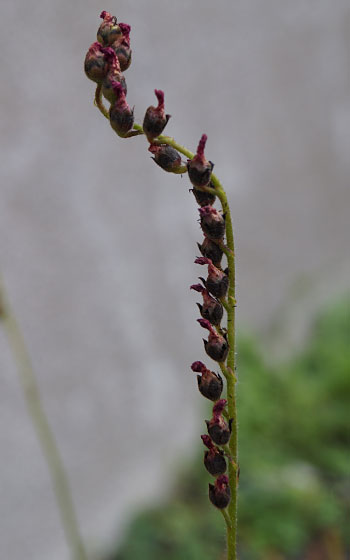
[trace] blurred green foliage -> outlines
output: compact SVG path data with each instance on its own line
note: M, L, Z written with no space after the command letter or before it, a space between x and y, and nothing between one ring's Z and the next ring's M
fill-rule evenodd
M346 298L316 321L312 337L303 352L286 364L272 367L267 365L253 340L247 338L239 342L239 438L241 471L239 497L239 555L241 560L344 560L349 557L349 542L346 536L349 523L350 471L350 299ZM112 560L222 560L225 545L224 524L220 513L211 506L207 497L207 485L210 477L202 466L202 451L192 466L180 477L173 499L166 504L139 514L133 521L122 546Z

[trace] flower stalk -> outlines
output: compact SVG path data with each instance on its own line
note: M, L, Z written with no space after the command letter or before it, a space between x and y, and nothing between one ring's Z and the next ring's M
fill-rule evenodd
M237 522L237 493L239 469L238 464L236 390L235 318L236 299L235 286L235 258L234 239L231 214L225 190L213 170L214 164L206 159L205 152L207 136L202 134L195 154L163 132L170 116L165 113L164 94L161 90L155 90L159 106L149 106L142 125L133 122L132 130L137 134L145 136L154 160L163 170L174 173L183 174L187 172L192 185L192 191L199 206L200 223L204 239L198 246L202 256L196 259L197 264L208 265L208 278L200 278L203 284L195 284L190 287L203 295L203 305L198 304L202 318L198 320L199 324L209 332L208 340L204 340L205 351L212 360L217 363L226 381L226 398L221 398L223 382L220 376L206 367L201 361L194 362L191 367L193 371L203 374L197 376L199 390L202 395L213 402L213 417L207 424L209 435L200 436L208 449L204 456L204 463L207 469L215 478L214 484L209 484L209 498L212 503L223 515L227 531L227 560L236 560ZM109 119L110 115L103 102L103 96L110 102L109 95L104 95L103 80L94 80L97 84L94 102L105 118ZM107 20L102 29L117 25L117 19L102 11L101 18L106 14ZM217 198L221 203L221 211L216 210L213 205ZM224 254L227 260L227 269L223 269L221 261ZM226 314L226 324L225 328L220 324L225 310ZM188 159L184 163L181 159L181 155ZM119 76L120 81L125 80L124 76ZM133 135L130 131L125 138ZM103 66L99 58L99 66Z

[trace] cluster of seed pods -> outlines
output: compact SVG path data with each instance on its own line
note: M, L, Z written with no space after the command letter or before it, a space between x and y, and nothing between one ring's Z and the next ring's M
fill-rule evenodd
M204 153L207 137L203 133L194 157L184 162L179 152L162 140L161 135L170 118L165 112L163 90L154 90L159 105L147 107L142 127L134 127L134 112L126 102L127 86L123 73L131 65L130 26L123 23L118 23L116 18L104 10L100 16L103 20L97 32L97 41L90 46L85 58L84 69L88 78L94 81L104 98L110 103L109 116L111 127L121 138L127 138L144 133L149 143L149 150L155 163L166 171L182 175L187 172L192 185L192 192L199 206L200 224L204 238L198 248L202 256L195 259L195 263L208 266L208 272L206 279L200 278L201 282L190 287L202 295L203 303L198 305L201 317L198 321L203 328L209 331L207 340L203 339L205 351L210 358L223 366L229 351L226 332L221 326L223 315L223 304L227 293L229 281L227 270L223 270L221 265L225 232L225 216L213 206L216 199L215 188L211 180L213 163L207 160ZM209 499L218 509L225 509L230 501L229 480L225 473L227 468L226 455L226 447L230 439L232 421L227 419L226 400L221 398L223 387L223 381L220 375L210 370L200 361L195 361L190 368L197 373L198 387L201 394L214 403L212 418L207 423L208 434L201 436L204 444L208 449L204 456L204 464L209 473L216 478L215 483L209 485Z
M138 135L138 131L133 130L134 120L134 112L126 102L127 86L123 72L127 70L131 64L132 52L130 45L130 25L123 23L118 23L116 18L106 11L102 11L100 16L103 20L97 31L97 41L92 43L85 57L84 68L86 75L99 86L104 97L110 104L109 113L110 125L120 137L126 138Z
M222 303L226 296L229 284L228 271L222 269L221 265L225 232L225 216L213 206L216 199L214 186L211 181L213 164L205 158L204 151L207 138L204 134L200 140L195 157L187 162L188 173L193 187L192 192L199 206L200 224L204 239L198 247L202 255L196 259L195 263L208 266L208 273L206 278L200 277L201 283L192 285L191 289L201 293L203 300L203 304L197 303L201 316L198 323L209 332L208 339L203 339L205 351L212 360L219 363L224 363L227 357L229 349L225 330L221 326L224 309ZM229 480L225 473L227 468L226 453L225 448L230 440L232 420L227 420L226 406L228 401L221 398L223 387L223 381L220 375L209 369L200 361L195 361L190 368L197 373L198 387L201 394L206 398L214 402L212 418L206 422L208 434L201 436L204 444L208 449L204 456L204 464L209 473L216 477L215 484L209 484L209 497L214 506L220 509L226 508L230 500ZM210 192L206 191L206 187L210 187Z

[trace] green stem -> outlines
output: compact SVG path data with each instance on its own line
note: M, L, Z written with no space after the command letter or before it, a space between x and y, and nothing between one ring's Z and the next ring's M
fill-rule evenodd
M237 536L237 483L238 455L237 444L238 444L236 398L236 384L237 380L235 374L236 367L235 358L235 309L236 305L235 288L235 260L234 239L231 214L226 194L218 178L213 173L210 180L214 188L206 186L204 190L217 195L221 203L226 225L226 246L222 245L228 264L229 287L227 301L223 302L227 315L227 333L229 348L229 352L226 365L222 363L218 364L227 381L228 416L232 419L232 432L229 444L230 454L233 461L229 461L229 475L231 499L227 512L230 521L227 525L227 560L237 560L236 544ZM155 142L169 145L191 160L196 155L167 135L159 135ZM102 103L101 90L96 89L96 96L100 98L95 102L103 114L108 118L108 114ZM134 124L133 129L142 133L143 129L141 125Z
M232 527L231 522L231 520L227 511L227 509L221 509L220 511L222 514L226 523L227 528L228 532Z
M46 459L52 482L59 511L67 542L71 549L72 557L76 560L87 560L87 555L80 534L67 475L52 431L49 424L41 401L40 394L30 359L21 331L7 299L3 283L0 277L0 315L18 368L19 378L29 412L44 454Z

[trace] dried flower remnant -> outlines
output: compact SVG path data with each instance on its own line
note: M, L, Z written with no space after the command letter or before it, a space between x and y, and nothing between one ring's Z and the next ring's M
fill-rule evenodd
M220 397L223 389L223 381L220 375L213 372L206 368L206 367L201 361L197 361L192 364L191 368L193 372L201 373L201 376L197 375L198 388L201 394L206 398L214 402L221 398Z

